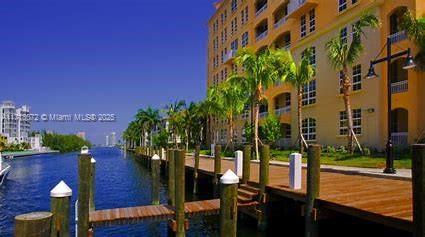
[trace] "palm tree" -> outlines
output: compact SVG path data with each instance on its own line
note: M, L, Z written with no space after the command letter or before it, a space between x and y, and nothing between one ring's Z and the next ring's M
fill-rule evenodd
M146 144L146 136L147 126L145 114L145 110L143 109L139 109L135 116L135 120L138 128L139 128L140 132L139 141L139 146L145 146Z
M212 132L213 130L213 125L212 121L214 116L221 113L221 108L217 102L219 98L216 98L217 94L217 93L214 91L218 89L215 87L210 87L207 92L207 94L206 99L202 102L201 111L207 118L207 123L209 127L210 135L210 139L211 143L215 144L217 141L216 142L217 135Z
M160 115L159 110L153 108L149 106L147 109L141 112L141 115L148 131L150 136L150 143L151 147L153 145L152 141L152 137L153 131L155 128L159 123L161 118Z
M234 149L234 143L233 139L234 135L234 121L235 117L243 112L245 105L247 101L245 92L239 84L234 81L227 81L217 86L212 88L209 94L212 97L211 100L215 100L216 105L217 104L219 115L227 120L229 128L227 145L230 145L230 150L233 151Z
M267 49L257 54L256 52L249 48L243 48L238 53L235 59L236 64L244 68L244 75L233 75L227 80L234 81L240 85L243 90L250 93L250 99L253 107L252 116L254 119L254 138L256 157L258 161L259 158L259 138L258 134L259 120L259 107L262 100L266 98L264 92L277 81L284 81L284 77L283 70L282 70L276 66L279 65L279 58L275 50Z
M416 19L416 17L409 11L407 11L403 17L402 20L401 25L401 29L405 30L411 40L413 40L418 47L419 51L415 57L415 61L418 69L422 71L425 71L425 17L423 17Z
M361 40L361 36L364 35L364 30L366 27L373 28L379 27L379 21L377 17L371 13L367 13L362 15L358 21L353 24L352 42L349 44L339 36L333 38L328 42L327 42L325 47L327 52L328 58L331 65L335 70L341 73L343 99L347 116L348 128L347 138L348 142L348 149L351 154L354 150L353 143L353 137L357 141L356 135L353 130L353 120L351 107L350 94L351 82L348 71L348 68L356 64L360 56L365 49Z
M315 69L310 63L309 59L311 55L311 51L307 50L305 55L302 58L300 63L296 63L292 55L289 51L282 51L280 52L283 68L282 66L283 70L286 70L286 81L292 85L296 89L297 93L297 116L299 140L299 145L300 153L303 154L303 148L306 144L305 140L302 134L302 105L303 89L309 82L313 80L315 73Z
M186 104L184 100L179 100L181 101L176 101L166 106L166 112L170 130L171 135L174 140L175 146L178 149L178 145L177 138L179 134L180 127L181 121L181 114L180 112L185 108Z

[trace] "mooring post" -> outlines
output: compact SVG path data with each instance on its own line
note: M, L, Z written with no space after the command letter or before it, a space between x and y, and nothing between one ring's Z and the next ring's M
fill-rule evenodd
M213 179L214 193L214 197L218 197L219 195L219 175L221 172L221 145L215 145L214 148L214 175Z
M320 190L320 162L321 146L317 144L312 144L314 145L309 145L308 149L307 166L307 189L305 211L305 237L312 237L318 235L317 222L314 217L313 213L315 200L319 196Z
M175 167L174 162L175 164L174 154L174 150L170 149L168 152L167 159L168 157L168 204L172 206L176 205L175 204Z
M15 217L15 230L14 237L27 237L29 236L34 237L47 237L51 235L51 231L52 219L53 214L50 212L34 212L32 213L23 214Z
M425 236L425 144L413 144L412 147L412 180L413 202L413 237L421 237Z
M299 153L291 153L289 159L290 163L289 170L289 187L296 190L301 189L302 179L302 155Z
M160 184L160 163L161 161L159 156L155 154L152 158L152 166L151 170L152 174L152 204L155 205L159 205L160 203L160 192L159 188Z
M250 168L251 152L251 145L247 145L244 147L243 158L243 168L242 179L242 183L246 184L249 181L250 177Z
M235 151L235 158L234 163L235 167L235 171L238 177L242 178L243 168L243 152L239 150L237 151Z
M184 207L185 201L185 156L186 152L183 150L174 150L175 166L175 210L176 232L176 237L185 237L185 211Z
M196 145L195 148L194 157L195 161L194 168L194 175L193 192L194 194L198 193L198 175L199 163L200 149L200 145Z
M269 145L264 145L260 147L260 178L259 189L260 187L259 197L260 207L259 205L260 210L258 220L258 229L262 230L262 231L266 230L268 223L267 197L266 192L266 188L269 183L269 165L270 153L270 149Z
M91 162L90 166L91 170L90 177L90 196L89 209L90 211L94 211L95 209L95 180L96 160L93 158L91 158Z
M90 207L91 173L91 160L92 156L89 154L88 150L83 150L79 156L78 167L79 180L78 187L78 228L77 232L79 237L87 237L89 229L89 211Z
M69 223L72 191L69 187L64 181L60 181L50 192L51 202L51 211L53 215L52 220L51 237L70 237L70 221Z
M237 207L237 197L239 178L235 173L229 170L220 178L221 185L220 206L220 236L227 237L236 237L237 229L237 218L238 214Z

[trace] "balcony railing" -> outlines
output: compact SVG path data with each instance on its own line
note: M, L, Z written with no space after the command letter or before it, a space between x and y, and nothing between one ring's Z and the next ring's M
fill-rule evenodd
M224 61L226 62L232 59L236 56L236 52L238 51L235 50L230 50L224 57Z
M260 114L259 112L259 117L262 118L263 118L267 117L268 113L269 112L261 112Z
M389 38L391 42L392 43L396 43L407 39L407 35L405 31L400 31L398 32L393 34L389 36Z
M408 91L408 81L406 80L402 81L396 82L395 83L391 83L391 93L393 94L400 93Z
M263 32L256 37L256 41L259 41L263 39L267 36L268 32L267 30Z
M275 109L275 114L278 116L285 114L290 112L291 108L290 106L286 106L281 108Z
M392 133L391 136L392 141L393 145L398 146L404 146L408 145L408 132L395 132L397 133Z
M274 24L274 27L275 29L280 27L282 25L287 21L287 16L283 16L285 17L282 17L279 21Z
M257 16L258 16L262 13L267 9L268 5L266 2L259 10L256 10L258 11L254 14Z

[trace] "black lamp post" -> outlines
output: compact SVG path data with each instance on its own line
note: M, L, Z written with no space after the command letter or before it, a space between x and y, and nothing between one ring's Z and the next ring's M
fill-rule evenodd
M391 48L392 44L406 38L406 34L403 32L401 32L396 34L388 36L386 45L387 49L387 54L385 57L371 61L369 70L366 78L370 79L374 78L378 76L374 69L374 65L385 62L387 63L387 117L388 115L387 124L387 130L388 134L386 148L386 167L383 172L389 174L395 174L394 163L393 150L391 126L392 116L391 114L392 110L392 100L391 83L390 76L391 72L390 67L392 60L400 57L407 56L405 66L404 64L403 69L410 69L416 66L414 62L412 57L410 48L396 53L392 55Z

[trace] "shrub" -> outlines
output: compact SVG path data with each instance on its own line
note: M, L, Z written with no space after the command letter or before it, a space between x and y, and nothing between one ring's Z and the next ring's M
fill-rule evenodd
M371 151L368 147L364 147L363 150L363 155L366 156L371 156Z

